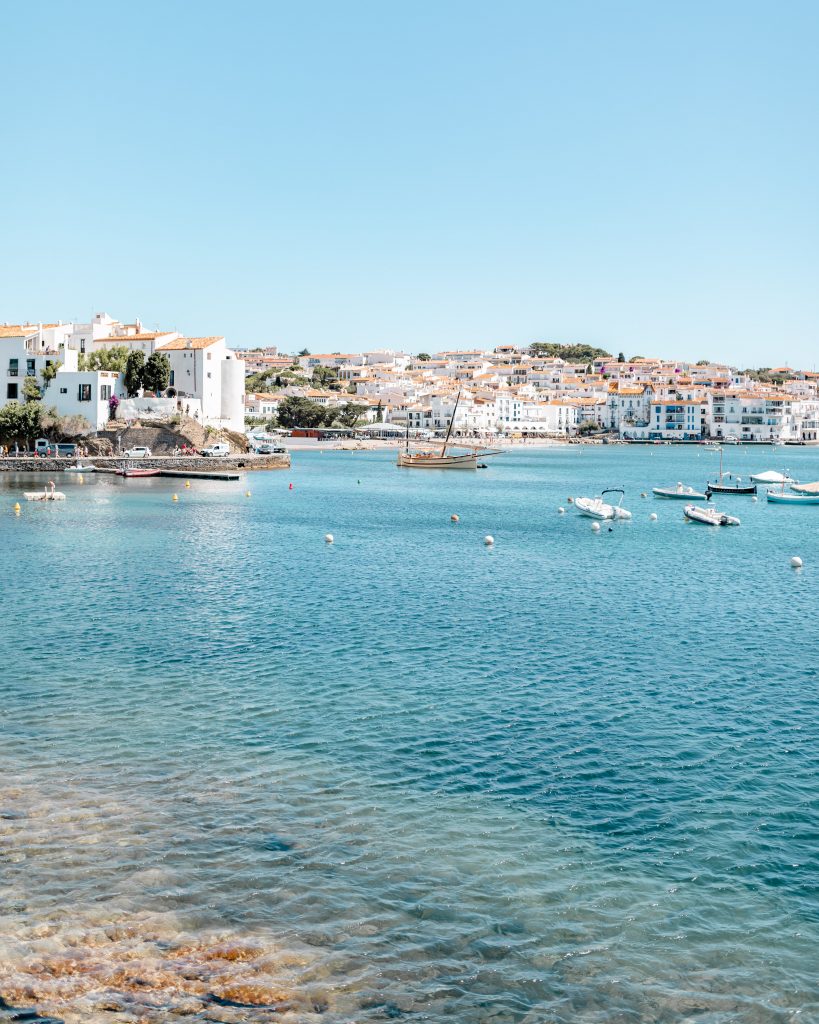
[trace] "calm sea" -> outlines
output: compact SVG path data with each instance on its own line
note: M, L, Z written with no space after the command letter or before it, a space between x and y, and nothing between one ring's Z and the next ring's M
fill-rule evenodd
M477 474L398 471L390 453L295 453L292 471L254 474L237 483L59 477L65 503L12 505L31 480L0 475L4 656L0 674L0 994L7 1003L67 1021L373 1022L391 1020L509 1024L697 1021L714 1024L819 1020L819 692L819 508L790 508L728 496L716 504L742 516L741 528L717 529L684 523L681 504L639 497L656 484L702 484L717 469L717 453L694 449L570 448L504 454ZM726 466L739 474L788 467L800 480L819 480L819 451L726 448ZM594 533L566 498L622 484L635 519Z

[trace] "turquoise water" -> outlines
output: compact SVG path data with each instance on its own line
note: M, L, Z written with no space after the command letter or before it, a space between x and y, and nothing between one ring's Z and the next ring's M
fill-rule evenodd
M706 482L717 454L688 448L569 448L507 453L476 474L398 471L390 453L300 453L288 473L252 474L238 483L60 478L67 502L10 509L25 481L0 477L0 528L6 586L0 775L0 997L67 1021L126 1020L524 1022L764 1022L818 1019L819 845L816 624L819 608L819 508L791 508L727 496L716 504L742 516L739 529L685 524L680 503L639 498L654 485ZM819 479L819 451L726 449L726 466L741 474L786 466L801 480ZM623 484L634 519L595 534L565 499Z

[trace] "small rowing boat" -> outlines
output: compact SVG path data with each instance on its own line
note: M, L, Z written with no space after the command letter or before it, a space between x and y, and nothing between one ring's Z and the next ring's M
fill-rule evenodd
M122 469L117 469L116 474L127 478L140 477L149 477L161 475L161 469L139 468L124 468Z
M704 493L698 492L691 487L678 482L673 488L661 488L657 487L653 488L654 495L661 498L695 501L706 501L708 496Z
M684 515L687 520L707 525L718 526L736 526L740 525L740 518L723 513L714 508L704 508L700 506L692 505L687 505L684 509Z

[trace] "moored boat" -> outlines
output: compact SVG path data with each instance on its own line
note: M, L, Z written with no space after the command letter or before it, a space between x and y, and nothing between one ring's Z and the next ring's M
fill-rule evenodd
M819 482L808 482L810 483L800 484L795 483L791 485L791 491L801 494L815 495L819 495Z
M819 505L819 494L805 494L789 492L767 490L766 495L768 502L796 505Z
M704 493L698 492L691 487L678 482L673 488L664 488L656 487L652 489L655 497L683 500L696 501L706 501L708 496Z
M65 467L62 471L66 472L91 473L96 471L96 465L83 465L77 464L77 465Z
M599 520L627 520L633 517L629 510L622 508L622 502L624 498L624 490L620 488L605 489L600 496L592 498L580 497L575 499L574 504L580 514ZM617 505L612 504L604 501L602 496L611 493L620 493L620 499Z
M721 512L714 508L706 508L692 504L684 507L684 515L687 520L707 525L718 526L736 526L740 525L740 520L738 517L729 515Z
M127 478L138 477L149 477L161 475L161 469L141 468L121 468L116 470L116 474Z
M54 481L49 481L42 491L30 492L24 492L24 496L27 501L56 501L65 500L66 495L62 492L56 491Z
M501 452L478 447L464 453L448 454L449 442L460 398L459 391L440 453L431 448L418 451L410 451L409 442L409 426L407 430L405 449L398 452L397 463L399 468L445 469L459 469L476 470L479 466L478 459L502 453ZM465 448L470 446L457 444L455 447Z
M750 479L756 483L769 484L793 484L799 482L785 474L778 473L774 471L765 471L761 473L751 475Z
M720 455L719 476L718 481L712 482L708 482L706 486L706 497L710 499L711 493L732 494L756 494L757 489L755 484L743 484L740 477L735 478L730 474L723 473L723 451L721 447L717 446Z

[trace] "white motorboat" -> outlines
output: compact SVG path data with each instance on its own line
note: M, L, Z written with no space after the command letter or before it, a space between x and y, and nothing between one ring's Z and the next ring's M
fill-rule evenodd
M619 488L605 489L600 496L592 498L582 497L575 499L574 504L580 514L599 520L628 520L633 517L629 510L622 508L622 502L624 498L624 490ZM604 501L602 496L610 493L620 493L620 501L615 505Z
M767 471L757 474L751 474L750 479L756 483L769 484L781 484L779 485L799 483L795 479L791 478L785 474L778 473L774 471Z
M655 496L662 498L695 501L704 501L708 500L708 496L704 493L697 491L691 487L683 485L682 482L678 482L674 487L668 488L664 488L656 487L652 489Z
M692 504L685 506L684 511L685 518L690 521L715 526L736 526L740 525L740 518L723 513L714 508L706 508Z

